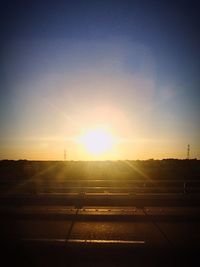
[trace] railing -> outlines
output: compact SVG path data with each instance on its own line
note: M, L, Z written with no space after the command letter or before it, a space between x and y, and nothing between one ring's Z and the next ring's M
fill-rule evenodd
M36 179L22 180L17 182L13 180L5 181L0 180L0 187L1 193L67 193L78 193L82 192L87 193L149 193L180 193L188 193L192 194L200 193L200 180L195 179L187 180L153 180L149 181L145 180L128 179L89 179L75 180L67 178L62 180L52 179L48 179L34 178Z

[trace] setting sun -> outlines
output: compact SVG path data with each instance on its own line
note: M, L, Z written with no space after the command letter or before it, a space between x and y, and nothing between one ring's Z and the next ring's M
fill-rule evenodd
M90 153L93 154L98 155L102 154L111 150L113 146L113 138L110 132L103 128L95 128L95 129L87 131L86 133L79 138L80 143L84 145L85 149Z

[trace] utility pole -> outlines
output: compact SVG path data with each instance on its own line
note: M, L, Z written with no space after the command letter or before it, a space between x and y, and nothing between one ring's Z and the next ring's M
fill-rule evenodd
M187 158L189 161L190 155L190 145L188 143L187 150Z
M64 161L66 161L66 148L64 151Z

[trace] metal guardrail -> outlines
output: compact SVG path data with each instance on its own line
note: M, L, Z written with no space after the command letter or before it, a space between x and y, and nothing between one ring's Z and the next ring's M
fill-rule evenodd
M71 179L61 180L43 179L39 178L39 179L30 180L14 181L10 180L6 182L7 181L0 181L1 185L0 190L2 194L6 192L19 193L60 193L78 193L82 192L87 193L122 193L120 192L129 193L191 193L200 193L200 180L193 179L189 180L155 180L149 181L143 180L117 179L119 180L106 179L102 179L94 180L90 179L72 180Z
M79 193L69 193L61 194L59 193L55 194L50 193L28 194L6 194L0 196L0 205L12 205L17 206L26 204L29 205L58 205L73 206L77 208L80 208L84 206L130 206L135 207L158 206L200 206L200 194L168 193L164 194L144 193L137 194L131 193L86 193L83 192Z

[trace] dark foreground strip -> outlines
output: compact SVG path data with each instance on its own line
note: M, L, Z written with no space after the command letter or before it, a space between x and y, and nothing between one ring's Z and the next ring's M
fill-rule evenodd
M79 210L78 214L78 209L48 210L13 210L5 209L0 211L1 218L5 220L55 220L59 221L66 220L71 221L69 220L84 221L122 221L145 222L151 222L152 220L156 221L165 222L200 222L200 208L192 212L187 211L179 212L178 208L177 211L172 213L166 211L160 211L153 213L150 212L146 209L133 211L129 210L130 211L120 210L116 211L111 209L107 210L107 211L99 209L85 209ZM148 212L143 212L145 210Z
M142 240L108 240L88 239L43 239L22 239L22 242L31 243L37 243L47 245L55 245L66 246L70 245L75 246L73 245L84 246L119 246L138 247L142 247L146 245L146 241Z

